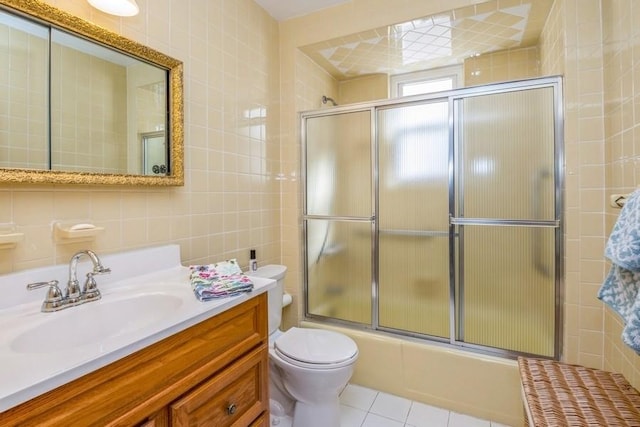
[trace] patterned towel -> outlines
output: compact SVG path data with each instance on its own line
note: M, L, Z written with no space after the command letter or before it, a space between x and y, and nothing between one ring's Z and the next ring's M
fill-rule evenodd
M607 304L621 316L625 324L622 335L623 342L640 354L640 297L639 293L640 287L640 190L636 190L627 200L612 231L605 249L605 256L611 260L613 264L610 271L598 293L598 298Z
M251 292L253 289L253 283L247 276L243 274L236 260L232 259L224 262L206 265L194 265L190 266L191 271L190 278L192 288L196 297L201 301L234 296L242 293Z

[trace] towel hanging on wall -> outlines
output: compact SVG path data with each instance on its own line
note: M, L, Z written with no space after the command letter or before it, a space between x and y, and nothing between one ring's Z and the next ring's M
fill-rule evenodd
M622 318L625 324L622 335L623 342L640 354L640 297L639 293L640 285L640 190L636 190L628 198L622 209L617 221L608 240L605 250L605 256L613 262L610 271L598 293L598 298L615 310Z

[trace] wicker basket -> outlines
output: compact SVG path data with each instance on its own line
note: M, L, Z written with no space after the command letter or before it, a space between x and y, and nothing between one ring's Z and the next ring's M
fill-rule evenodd
M529 425L536 427L551 426L555 427L576 426L631 426L640 427L640 394L626 380L623 375L576 365L572 365L554 361L520 357L518 361L524 403Z

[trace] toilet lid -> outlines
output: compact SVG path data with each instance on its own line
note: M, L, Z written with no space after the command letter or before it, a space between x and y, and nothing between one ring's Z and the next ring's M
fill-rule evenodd
M305 367L332 368L348 365L358 353L357 345L353 340L345 335L332 331L316 329L299 328L293 327L277 338L274 344L275 351L283 358L294 364Z

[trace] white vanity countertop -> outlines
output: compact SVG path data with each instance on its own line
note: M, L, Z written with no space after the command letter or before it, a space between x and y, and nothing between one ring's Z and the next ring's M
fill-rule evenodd
M189 268L181 265L178 245L159 247L101 257L102 264L112 270L112 275L95 276L103 299L51 313L42 313L39 309L47 289L27 292L26 283L59 279L61 289L65 288L68 272L68 265L57 266L0 276L0 289L7 290L7 296L0 305L0 413L19 404L89 373L240 304L274 287L275 280L253 277L254 288L252 292L233 297L201 302L194 296L189 280ZM137 298L146 303L146 308L152 315L139 324L127 322L126 312L136 311ZM78 277L82 284L84 273L90 270L89 263L83 263L78 270ZM38 334L45 331L37 341L24 338L33 332ZM153 303L160 302L158 313L153 313ZM109 331L112 321L118 332ZM55 334L60 334L61 340L56 339ZM64 338L62 334L75 334ZM45 333L49 329L55 333Z

